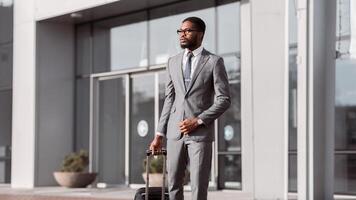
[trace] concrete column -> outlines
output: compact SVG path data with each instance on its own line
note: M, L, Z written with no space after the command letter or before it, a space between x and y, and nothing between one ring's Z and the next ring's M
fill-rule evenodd
M253 131L253 108L252 104L253 100L252 89L252 65L251 28L251 4L249 0L241 0L240 5L241 21L240 19L241 27L241 62L241 82L243 86L241 89L241 119L242 117L241 126L241 131L242 129L241 137L242 143L241 141L242 149L241 147L242 167L242 191L252 197L254 189L254 160Z
M20 0L15 2L14 9L14 50L13 89L12 158L12 187L17 188L32 188L36 186L48 186L56 184L53 177L52 172L58 170L64 156L73 150L74 130L74 83L75 79L74 56L74 25L70 24L59 24L40 22L36 22L34 12L35 1L31 0Z
M251 37L252 95L253 158L253 171L254 199L287 199L288 185L288 84L289 80L288 73L288 50L289 46L288 33L288 1L282 0L267 1L263 0L251 0ZM250 52L241 52L244 54Z
M13 109L12 132L12 187L30 188L34 186L35 180L35 157L36 119L36 71L35 48L36 44L35 40L36 36L36 26L34 18L34 0L17 0L14 5L14 33L13 76Z

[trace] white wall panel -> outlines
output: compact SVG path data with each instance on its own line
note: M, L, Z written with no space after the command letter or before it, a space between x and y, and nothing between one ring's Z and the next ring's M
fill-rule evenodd
M13 110L12 133L12 187L21 187L30 188L34 186L35 178L34 174L35 164L35 114L36 103L35 99L36 87L36 78L35 74L36 70L35 65L35 22L30 22L19 25L16 25L14 29L14 56L13 73ZM19 16L23 12L15 5L15 16ZM19 0L17 5L22 3L26 4L26 0Z
M288 142L288 57L288 29L287 22L288 8L285 0L274 0L273 2L262 0L251 0L252 48L252 69L253 129L254 163L254 199L287 199L288 165L287 166L288 156L287 152Z

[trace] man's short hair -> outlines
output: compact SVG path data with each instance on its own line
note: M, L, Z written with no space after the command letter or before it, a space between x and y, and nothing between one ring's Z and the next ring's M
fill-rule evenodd
M198 31L205 33L206 27L206 26L203 20L197 17L189 17L185 19L181 22L183 23L187 21L188 21L194 24L195 28L197 28Z

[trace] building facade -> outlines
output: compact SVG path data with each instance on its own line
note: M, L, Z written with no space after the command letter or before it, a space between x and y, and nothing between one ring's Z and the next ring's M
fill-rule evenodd
M125 0L81 0L77 1L39 0L0 1L0 182L11 184L15 188L27 188L56 185L51 172L58 170L62 158L69 152L85 149L90 153L90 170L99 172L98 182L113 185L131 185L142 184L142 163L145 151L153 137L163 104L167 59L181 51L176 32L182 20L189 16L198 16L208 24L203 45L208 50L223 57L226 65L232 96L232 104L228 111L215 122L215 140L210 184L211 188L238 190L248 193L255 199L286 199L288 192L298 192L298 199L331 199L333 195L355 195L356 153L354 138L356 123L355 99L356 47L356 4L351 0L324 1L312 0L276 0L273 4L262 0L157 0L153 1Z

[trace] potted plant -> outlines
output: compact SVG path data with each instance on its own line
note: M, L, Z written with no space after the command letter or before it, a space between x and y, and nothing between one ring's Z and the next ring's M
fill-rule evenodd
M86 169L89 164L89 159L88 154L85 150L81 150L78 152L74 152L67 155L65 157L62 163L60 171L54 172L54 177L58 184L65 187L74 188L85 187L92 183L95 180L97 173L85 172Z
M148 169L149 171L149 183L151 187L158 187L162 186L163 180L163 161L164 157L162 156L154 156L150 158L150 161ZM142 175L145 182L147 182L146 177L146 165L147 159L144 159L143 163L143 167L144 171ZM167 179L166 177L166 183L165 183L167 186Z
M163 161L164 157L162 156L153 156L155 157L151 158L149 168L149 172L150 186L153 187L160 187L162 186L163 176ZM188 169L187 170L186 168L185 173L183 184L186 185L189 183L190 179L190 173ZM146 173L146 161L147 163L146 157L143 162L143 167L144 171L142 175L145 182L146 183L147 182ZM165 185L167 186L167 175Z

